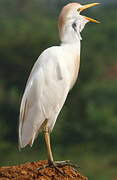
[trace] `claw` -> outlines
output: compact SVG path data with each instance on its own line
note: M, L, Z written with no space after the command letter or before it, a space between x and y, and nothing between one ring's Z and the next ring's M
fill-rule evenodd
M60 166L58 166L55 162L51 163L51 164L44 165L43 167L40 168L37 168L37 170L42 170L46 168L55 168L56 171L61 174L61 175L66 176L64 173L64 172L61 171L58 167L60 167ZM57 166L58 166L58 167Z
M45 165L42 167L41 168L37 168L37 170L42 170L46 168L55 168L56 171L63 176L68 176L63 172L58 168L60 168L66 166L71 166L73 170L77 172L77 170L79 167L75 164L74 164L69 160L65 160L67 161L60 161L50 162L46 165Z

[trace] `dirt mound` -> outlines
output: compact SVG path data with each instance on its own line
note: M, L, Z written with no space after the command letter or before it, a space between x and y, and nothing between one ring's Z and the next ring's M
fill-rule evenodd
M64 167L59 167L59 170L63 172L66 175L64 176L54 168L50 167L45 168L38 170L38 168L40 168L47 164L47 161L40 161L38 162L31 162L20 165L14 166L0 167L0 180L87 180L89 179L83 176L77 171L75 169L68 165L62 166Z

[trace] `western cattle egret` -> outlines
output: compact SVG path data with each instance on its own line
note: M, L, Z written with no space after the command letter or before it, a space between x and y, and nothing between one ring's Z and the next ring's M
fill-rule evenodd
M59 32L61 43L61 45L48 48L41 54L34 65L27 82L24 94L22 100L20 109L19 128L19 147L22 148L29 144L29 145L33 146L32 145L39 132L43 131L47 148L48 156L48 160L49 164L54 164L53 156L52 154L50 142L50 134L55 124L57 118L64 104L68 94L71 89L76 81L78 76L80 61L80 42L82 38L80 34L84 27L86 23L91 22L99 23L98 21L88 17L82 15L79 13L86 9L99 4L100 3L94 3L86 5L82 5L78 3L71 3L65 6L64 6L60 14L58 22Z

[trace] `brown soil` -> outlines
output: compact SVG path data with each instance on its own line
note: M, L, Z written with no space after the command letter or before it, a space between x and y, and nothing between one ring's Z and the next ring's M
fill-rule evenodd
M15 166L0 167L0 180L87 180L89 179L83 176L77 171L75 169L68 165L64 165L63 167L59 167L59 170L63 172L64 174L64 176L58 172L55 168L51 167L44 168L40 170L37 169L40 168L47 164L47 161L41 161L37 162L30 162L23 164Z

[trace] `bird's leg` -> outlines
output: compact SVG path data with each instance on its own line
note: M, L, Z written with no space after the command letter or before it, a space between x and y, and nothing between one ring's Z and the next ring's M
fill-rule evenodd
M67 165L72 167L73 168L77 168L76 165L72 164L69 160L65 161L55 161L54 162L51 148L50 139L50 135L49 131L47 127L45 127L44 132L44 136L46 144L48 156L48 165L43 166L42 168L38 168L38 170L41 170L45 168L51 167L55 168L55 170L64 176L66 176L66 174L60 170L60 168Z
M45 127L44 132L44 136L47 149L48 157L48 165L43 166L42 168L38 168L38 170L41 170L45 168L51 167L55 168L57 172L58 172L64 176L66 175L60 170L59 169L53 159L52 151L51 148L50 139L50 135L49 131L47 127Z
M65 175L61 170L60 171L53 159L52 151L51 148L50 139L50 135L49 131L47 127L45 127L44 131L44 135L47 149L48 157L48 163L47 167L54 167L60 174Z
M47 127L45 127L44 132L44 136L46 144L48 156L48 164L51 164L49 165L53 164L54 161L53 158L51 147L50 140L50 136L49 131Z
M51 166L56 167L54 168L58 170L57 166L58 167L62 167L68 165L74 168L78 168L78 166L74 164L69 160L63 161L54 161L53 158L51 147L50 140L50 136L47 126L44 131L44 135L47 149L48 155L48 165Z

